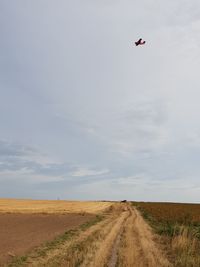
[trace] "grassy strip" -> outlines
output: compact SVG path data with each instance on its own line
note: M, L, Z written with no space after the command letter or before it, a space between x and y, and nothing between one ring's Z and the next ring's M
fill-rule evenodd
M134 202L132 204L137 207L137 208L140 212L145 220L147 220L150 225L154 230L157 234L161 235L165 235L169 237L173 237L177 235L179 235L180 231L183 227L183 226L187 228L188 230L189 231L194 232L196 233L196 237L200 239L200 224L195 222L192 222L189 218L187 214L184 217L181 221L182 222L178 221L174 220L174 221L166 219L160 220L157 219L150 214L145 208L139 205L141 204Z
M62 263L67 262L71 264L70 266L72 266L79 267L82 263L84 259L84 256L87 254L88 250L88 244L93 244L99 237L101 233L101 229L97 229L92 235L87 237L86 239L81 242L73 244L68 248L68 252L64 257L56 258L55 257L54 261L51 266L58 266ZM95 243L93 246L95 247ZM92 246L90 249L92 250ZM57 265L56 264L57 261Z
M142 207L138 205L137 204L137 209L138 209L145 220L147 221L157 234L162 235L166 235L171 237L177 232L178 228L178 227L177 223L171 223L167 221L160 222L155 219L152 215L145 210L146 209Z
M96 224L104 219L104 216L102 215L95 215L97 216L93 219L83 224L76 229L67 231L63 234L55 238L54 240L44 243L41 247L37 248L31 252L26 255L21 256L17 256L13 258L12 262L9 265L8 263L8 267L16 267L23 266L31 257L34 258L42 257L46 256L47 252L56 248L60 245L64 244L66 241L70 241L73 238L77 236L82 232L87 230L90 227Z
M156 216L152 216L151 212L148 210L146 210L144 204L140 206L140 203L132 203L140 212L143 217L150 225L156 233L162 236L166 246L169 252L169 257L174 267L200 267L200 256L199 252L200 248L200 224L196 222L189 221L187 214L181 214L182 218L178 222L174 217L174 222L172 219L168 220L167 211L165 218L161 219L156 218Z

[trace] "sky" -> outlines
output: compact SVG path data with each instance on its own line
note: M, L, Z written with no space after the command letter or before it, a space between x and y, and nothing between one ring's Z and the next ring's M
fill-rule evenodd
M86 200L119 200L124 199L141 201L200 202L200 128L199 117L200 81L199 77L200 61L200 2L196 0L187 1L129 0L58 0L18 0L14 1L0 0L0 185L0 197L7 198L57 199ZM142 37L146 42L145 46L135 47L134 42Z

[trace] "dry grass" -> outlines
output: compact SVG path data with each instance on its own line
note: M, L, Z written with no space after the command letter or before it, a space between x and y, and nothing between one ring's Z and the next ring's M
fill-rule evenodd
M130 210L130 215L126 223L123 228L123 232L121 238L121 247L120 245L119 250L118 267L145 267L147 266L152 267L160 266L158 267L167 267L172 266L166 258L162 250L158 247L154 241L154 236L150 228L136 210Z
M95 214L104 210L110 207L113 203L109 202L81 201L66 201L54 200L56 201L50 200L31 200L9 199L0 199L0 212L3 213L80 213L84 214L85 212L88 213L95 213Z
M94 259L90 264L91 265L84 264L83 267L88 267L86 266L94 267L92 266L98 267L105 266L107 262L108 263L111 263L108 265L112 266L112 262L109 262L109 257L111 257L112 249L114 243L123 224L128 216L128 211L125 211L120 214L120 215L114 223L114 224L107 234L103 235L102 236L102 240L100 249L97 252Z
M102 221L89 227L87 227L81 230L81 229L65 241L67 242L57 243L53 249L48 249L44 255L40 254L36 256L29 257L29 263L24 266L38 267L43 266L53 267L57 266L61 267L62 266L69 267L80 266L80 265L84 258L89 252L88 246L91 246L91 244L95 239L95 242L99 234L101 229L108 225L111 219L106 219Z
M199 252L200 248L200 243L198 237L199 237L199 233L194 230L189 230L189 228L183 226L179 228L179 232L174 234L172 238L171 243L172 250L175 256L175 266L180 267L178 266L185 267L199 267L200 265L200 256Z
M200 257L199 253L200 247L200 204L188 204L166 203L147 203L141 202L139 203L135 203L141 210L143 215L154 229L158 233L162 236L165 243L168 248L169 254L174 267L200 267Z

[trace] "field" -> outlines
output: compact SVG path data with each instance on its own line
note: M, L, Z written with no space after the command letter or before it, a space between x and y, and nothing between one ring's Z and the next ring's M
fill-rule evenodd
M158 267L200 267L200 257L199 253L200 247L200 205L194 204L161 203L127 202L100 202L58 201L24 200L0 199L0 266L18 267L23 266L38 267L42 266L53 267L59 266L72 267Z
M0 266L1 266L10 261L13 257L25 254L36 247L47 241L51 240L69 230L77 227L96 218L96 215L110 206L111 202L98 202L52 201L28 200L4 199L0 199Z
M188 224L195 225L199 225L200 227L200 204L188 204L168 203L155 203L141 202L137 203L137 201L135 204L145 211L159 222L163 223L164 222L172 224L181 224L188 225Z
M174 266L187 267L193 267L200 266L200 257L199 253L200 245L200 204L188 204L166 203L153 203L137 202L133 202L133 205L137 207L141 212L143 216L149 223L156 233L157 233L163 237L167 246L173 262L174 262Z
M109 207L112 203L110 202L106 202L78 201L63 201L57 200L53 201L49 200L27 200L21 199L23 200L17 199L0 199L0 213L34 213L54 213L52 214L59 213L79 213L83 212L90 213L95 213L100 212L105 209Z
M2 266L18 267L21 266L43 266L54 267L58 266L75 267L133 267L153 267L157 266L162 267L167 267L171 266L160 244L156 242L156 238L150 228L140 215L140 214L130 203L104 202L78 202L56 201L4 200L1 200L0 227L0 239L3 240L0 253Z
M13 256L22 255L26 253L35 247L40 245L44 242L51 240L68 230L78 226L88 221L95 217L94 215L84 215L84 216L77 214L67 214L63 215L59 214L55 215L51 214L5 214L1 213L0 216L0 266L12 259Z

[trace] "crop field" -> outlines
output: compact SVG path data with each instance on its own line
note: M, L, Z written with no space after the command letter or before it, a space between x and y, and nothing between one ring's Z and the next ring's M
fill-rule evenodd
M67 201L52 201L30 200L4 199L0 199L0 266L4 266L5 263L11 261L13 257L21 255L40 245L44 242L49 241L69 230L73 229L96 218L96 215L107 209L113 203L107 202L89 202Z
M27 200L21 199L23 200L17 199L0 199L0 213L54 213L52 214L59 213L79 213L83 212L88 213L97 213L102 211L109 207L112 203L111 202L89 201L68 201L54 200L56 201L50 200Z
M14 267L25 266L38 267L43 266L54 267L58 266L75 267L147 267L168 267L172 266L159 243L157 243L154 234L149 226L144 220L136 208L129 203L111 202L78 202L56 201L5 200L1 200L0 227L0 266L5 266Z
M140 209L141 209L150 215L154 218L159 222L166 222L174 224L179 223L177 224L182 224L186 225L190 224L195 225L200 225L200 204L188 204L168 203L155 203L141 202L137 203L136 201L136 205L139 205Z
M165 244L168 248L174 266L187 267L196 267L200 266L200 256L199 252L200 248L200 204L189 204L167 203L153 203L137 202L133 202L133 205L137 207L140 211L143 216L148 222L157 234L163 237L165 241Z

